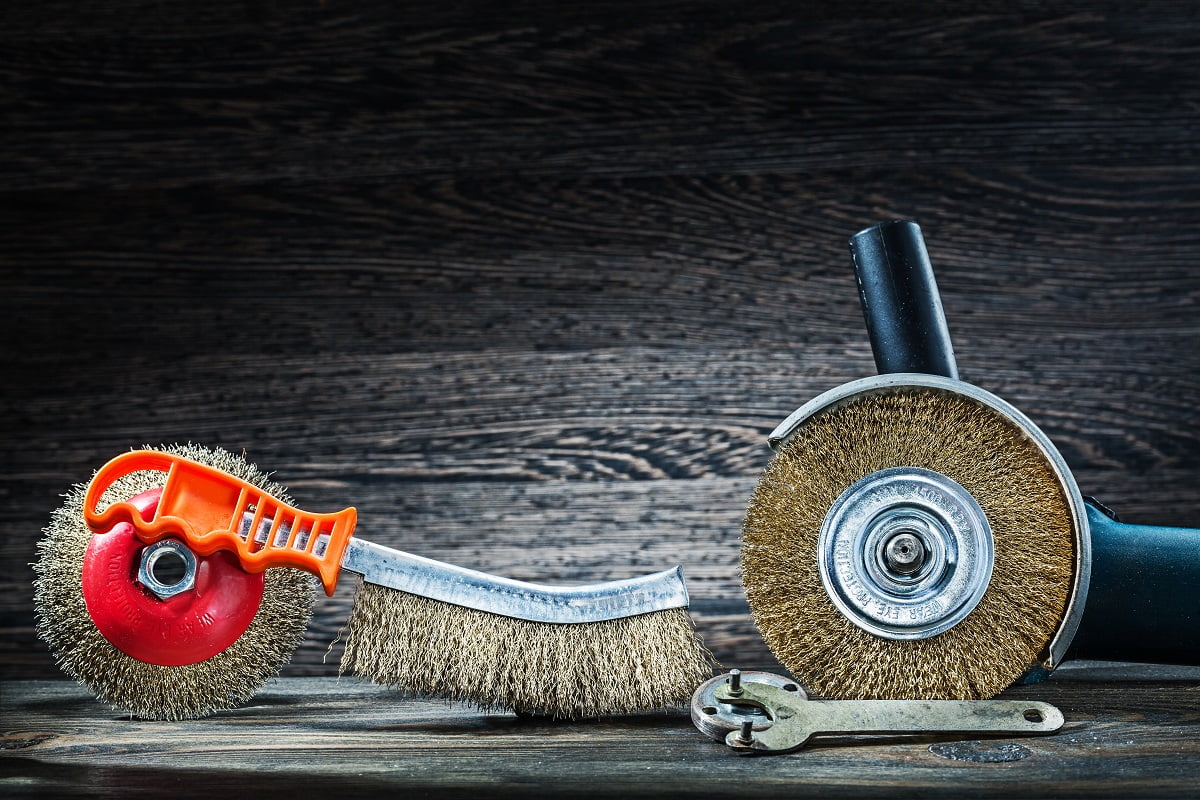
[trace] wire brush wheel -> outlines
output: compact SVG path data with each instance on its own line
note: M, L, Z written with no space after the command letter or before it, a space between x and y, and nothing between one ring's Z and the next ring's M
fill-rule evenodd
M248 625L224 650L194 663L167 665L147 662L131 656L110 642L97 626L85 600L84 581L85 561L93 536L81 516L86 484L79 484L65 496L65 504L54 513L38 546L39 559L35 564L35 600L38 636L48 644L62 670L88 687L99 698L140 718L173 720L200 717L241 705L286 663L303 637L316 596L316 581L306 573L284 568L267 570L263 576L261 600ZM286 491L247 461L222 449L209 449L189 444L157 448L211 465L241 478L284 500ZM138 472L119 480L102 499L103 504L123 500L164 485L164 472ZM115 580L132 585L136 576L123 571ZM146 620L146 631L164 622L152 618Z
M1073 589L1078 529L1067 490L1048 455L1021 425L998 409L968 394L929 386L899 384L848 395L808 415L781 446L764 473L749 504L743 532L742 579L756 624L775 656L817 696L836 698L974 699L995 696L1037 663L1066 616ZM852 621L832 597L821 567L822 526L841 497L869 476L899 467L945 476L967 492L985 515L994 555L973 606L947 629L921 638L903 638L875 633Z

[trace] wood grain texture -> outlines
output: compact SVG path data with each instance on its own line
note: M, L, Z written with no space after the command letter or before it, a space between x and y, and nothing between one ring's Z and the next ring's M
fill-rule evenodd
M684 711L559 724L399 698L380 687L324 678L281 679L264 690L250 706L196 723L135 723L107 712L81 689L62 682L4 682L0 704L0 781L23 796L158 797L166 786L178 797L209 796L216 790L270 798L326 792L355 796L522 797L551 788L555 796L744 797L749 785L762 797L875 797L888 792L923 797L1006 797L1018 783L1027 797L1191 797L1200 773L1200 746L1191 731L1200 720L1196 710L1198 671L1194 668L1151 668L1084 661L1065 668L1046 684L1010 690L1006 697L1050 701L1062 710L1068 722L1056 736L961 741L952 735L818 738L796 754L762 758L741 757L696 731ZM1002 764L976 760L1003 747L1014 748L1016 760Z
M935 6L923 13L864 3L860 13L790 10L786 5L676 4L643 12L639 4L599 3L584 12L546 12L544 4L474 18L473 9L389 13L383 5L253 4L227 15L157 11L138 4L109 6L93 17L125 34L118 39L58 21L42 28L34 11L5 36L8 75L18 95L6 116L17 121L3 140L17 172L0 172L3 179L64 188L140 184L186 186L215 180L309 182L348 177L371 179L417 173L517 171L527 175L752 173L895 164L900 156L912 167L1011 159L1046 165L1119 155L1165 166L1195 159L1197 143L1186 131L1194 112L1186 101L1199 80L1188 66L1200 46L1191 24L1195 11L1174 4L1060 3L1045 9ZM95 107L108 108L120 125L93 128Z
M1200 525L1200 13L1173 2L842 3L612 2L427 3L247 2L232 6L116 0L88 5L47 1L6 10L0 41L0 368L0 497L7 525L0 543L0 678L42 679L60 676L34 632L30 567L36 542L62 492L116 453L136 445L190 440L244 452L314 510L359 506L363 536L401 549L518 578L575 584L684 564L699 632L727 664L770 662L748 615L737 570L740 517L768 454L764 436L789 412L823 390L874 372L844 240L859 228L890 217L915 217L925 230L963 377L1022 408L1059 446L1081 485L1136 523ZM1169 794L1190 717L1171 704L1189 700L1174 684L1106 684L1102 671L1072 709L1084 723L1063 785L1028 764L974 766L983 796L1017 780L1037 794ZM659 753L663 721L604 727L606 748L635 736L630 776L676 759L726 793L755 769L770 792L793 785L792 768L724 758L715 778L705 742ZM888 767L904 764L916 795L957 765L919 749L863 763L832 747L818 775L848 796L883 787ZM422 706L470 756L452 764L441 743L386 757L485 777L486 727ZM324 657L351 603L346 587L318 604L311 631L285 675L333 675L338 649ZM122 781L154 794L158 769L114 759L63 771L63 788L96 777L99 794ZM250 717L305 707L342 703L328 684L283 682ZM84 713L81 696L68 685L39 687L30 707ZM1084 757L1089 735L1130 756L1108 771ZM1115 709L1159 738L1127 751ZM539 775L515 770L504 791L539 785ZM382 793L393 778L364 778L356 785ZM57 767L41 766L35 780L58 781ZM584 743L563 750L593 764ZM332 790L337 778L304 773Z

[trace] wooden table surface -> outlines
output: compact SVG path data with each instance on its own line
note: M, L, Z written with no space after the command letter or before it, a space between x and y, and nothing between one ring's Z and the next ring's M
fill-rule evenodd
M131 789L144 794L249 780L262 793L351 784L368 792L490 781L510 792L587 792L602 771L625 793L783 793L821 781L850 793L954 794L966 779L986 793L1196 795L1195 672L1085 669L1026 692L1064 703L1069 729L1013 764L970 764L933 755L926 742L826 748L784 759L744 762L697 737L683 718L655 717L543 729L430 704L394 704L375 688L330 683L339 653L324 654L349 611L350 586L318 604L307 640L258 704L208 722L156 726L119 719L64 681L34 629L30 564L40 532L64 491L113 455L143 443L197 442L243 452L313 510L357 505L364 537L392 547L520 579L569 583L626 577L683 563L699 632L724 664L766 664L771 658L749 617L738 573L740 519L767 456L766 433L818 392L874 372L845 245L847 235L883 219L916 218L924 227L963 377L1022 408L1060 448L1081 487L1136 523L1200 525L1200 17L1190 3L1158 2L631 2L405 3L278 0L231 5L120 0L85 5L50 0L7 8L0 31L0 449L5 534L0 539L0 677L4 682L4 790L30 795ZM224 736L262 756L238 761L218 744Z
M819 737L799 752L772 756L742 756L697 732L684 709L564 724L481 712L437 702L405 700L378 686L330 678L279 678L244 708L200 721L157 723L132 721L106 712L84 691L63 681L20 681L3 683L0 785L20 796L199 797L225 792L232 796L463 797L770 797L863 798L892 794L913 797L1070 797L1195 796L1200 746L1200 668L1081 662L1062 668L1047 684L1008 690L1004 696L1056 703L1068 720L1061 731L1053 736L968 739L953 736Z

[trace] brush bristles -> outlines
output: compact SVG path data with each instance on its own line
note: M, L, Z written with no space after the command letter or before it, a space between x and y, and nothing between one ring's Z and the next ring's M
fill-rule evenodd
M463 701L484 709L511 709L524 713L571 719L623 713L685 702L697 686L712 675L714 661L699 641L686 609L671 609L627 618L582 624L553 624L521 620L450 604L362 582L356 595L340 669L416 695Z
M995 696L1035 664L1063 619L1074 577L1075 527L1064 489L1043 452L1008 417L974 400L944 391L906 387L861 397L822 412L806 423L771 461L750 503L743 533L743 580L757 627L776 657L817 696L840 698L981 698ZM853 625L828 598L819 574L817 544L822 521L838 496L859 478L896 465L922 467L950 477L975 497L990 523L996 555L990 583L978 605L962 622L942 634L913 642L878 637Z
M184 666L160 666L136 660L110 644L96 628L85 605L81 580L85 554L92 535L81 517L85 485L74 486L62 507L54 513L37 550L35 590L38 634L49 646L62 670L88 687L99 698L139 718L174 720L199 717L241 705L286 663L303 636L315 598L315 581L310 575L286 568L267 571L262 602L248 629L227 649L204 661ZM161 448L214 466L245 479L282 498L283 489L239 457L227 452L188 445ZM147 472L131 474L115 483L103 502L125 499L162 484L163 473Z

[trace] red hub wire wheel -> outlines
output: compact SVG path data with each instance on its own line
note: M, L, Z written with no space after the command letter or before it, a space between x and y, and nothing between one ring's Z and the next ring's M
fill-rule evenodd
M34 595L38 635L47 643L62 671L82 682L101 699L137 717L148 719L182 719L200 717L242 705L287 663L303 638L316 596L316 580L300 570L276 567L255 575L242 570L234 555L221 552L203 558L178 545L193 575L173 586L142 570L145 546L127 524L118 524L109 531L93 535L83 520L84 486L77 486L53 515L39 544ZM237 476L283 499L287 491L242 459L225 451L183 445L162 448ZM161 492L162 472L135 472L116 481L101 503L131 498L144 515L153 513Z

